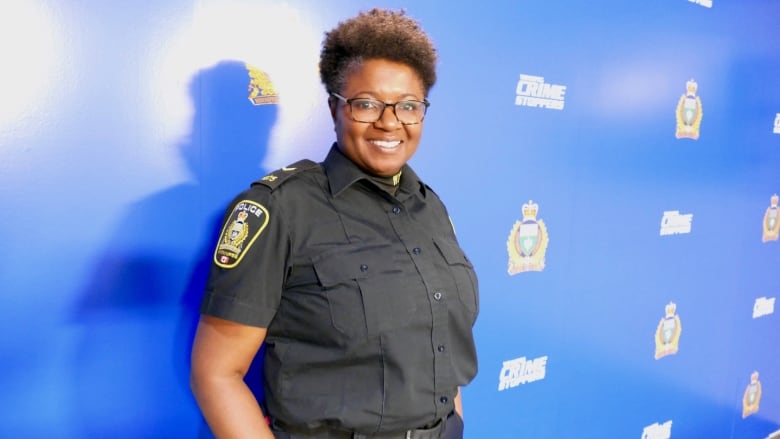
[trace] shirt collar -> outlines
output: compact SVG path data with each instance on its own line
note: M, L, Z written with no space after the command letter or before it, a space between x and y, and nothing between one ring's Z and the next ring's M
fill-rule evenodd
M341 152L336 143L334 143L323 163L324 170L327 176L330 188L331 194L336 197L350 186L361 180L370 180L369 176ZM413 194L417 194L423 198L427 195L425 186L410 166L404 165L402 169L402 175L397 196L401 197L404 192Z

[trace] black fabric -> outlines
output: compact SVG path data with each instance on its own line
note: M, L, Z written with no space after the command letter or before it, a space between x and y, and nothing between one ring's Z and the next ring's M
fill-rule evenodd
M458 414L453 411L445 420L441 421L432 427L420 429L415 429L403 432L383 434L379 435L366 435L344 431L332 430L325 428L321 428L315 431L285 431L283 426L273 423L271 426L275 439L463 439L464 427L463 420Z
M330 428L372 434L405 430L434 422L452 411L458 386L466 385L476 374L477 366L472 330L478 311L477 281L472 266L460 248L444 205L435 193L425 186L410 167L405 166L395 197L382 190L334 146L322 165L299 171L274 188L256 184L236 198L225 217L229 219L243 199L268 210L268 222L253 242L242 242L240 262L230 269L213 266L201 312L248 325L268 327L264 363L265 405L269 415L287 425L305 429Z

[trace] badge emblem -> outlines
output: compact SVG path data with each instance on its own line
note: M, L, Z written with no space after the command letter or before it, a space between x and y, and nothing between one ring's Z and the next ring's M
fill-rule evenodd
M751 375L750 382L746 388L743 398L743 410L742 415L743 419L753 414L758 412L762 389L761 384L758 378L759 376L758 372L754 371Z
M546 226L542 220L536 220L539 206L531 200L522 206L523 221L516 221L510 233L507 243L507 248L509 256L508 273L512 275L528 271L542 271L545 267L545 255L549 240Z
M237 204L224 225L214 255L214 263L223 268L233 268L237 266L251 246L267 225L269 218L267 208L253 201L243 200Z
M250 78L250 82L248 86L249 93L248 98L255 106L271 104L277 104L279 101L279 96L275 88L268 75L263 71L246 63L246 67Z
M762 242L777 241L780 236L780 210L778 207L778 203L780 199L776 193L770 198L770 205L766 210L763 222L763 231Z
M672 355L678 353L679 342L681 331L681 322L679 317L676 313L676 304L671 302L665 306L665 315L660 321L657 328L655 336L655 359L657 360L668 355Z
M686 83L686 93L680 97L676 110L676 139L689 138L695 140L699 139L699 132L703 114L701 102L700 98L696 95L698 84L692 79Z

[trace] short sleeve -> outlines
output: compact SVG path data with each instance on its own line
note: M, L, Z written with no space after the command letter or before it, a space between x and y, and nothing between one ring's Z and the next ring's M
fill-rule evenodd
M280 302L288 256L288 233L282 220L281 203L274 203L273 193L266 187L257 185L237 196L228 207L213 251L210 271L201 307L201 313L251 326L268 327L275 314Z

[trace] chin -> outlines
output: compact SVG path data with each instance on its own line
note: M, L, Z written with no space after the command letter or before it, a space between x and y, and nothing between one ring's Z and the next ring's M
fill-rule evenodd
M387 177L392 176L398 173L403 166L403 164L389 166L388 165L371 167L369 168L373 174L380 176Z

